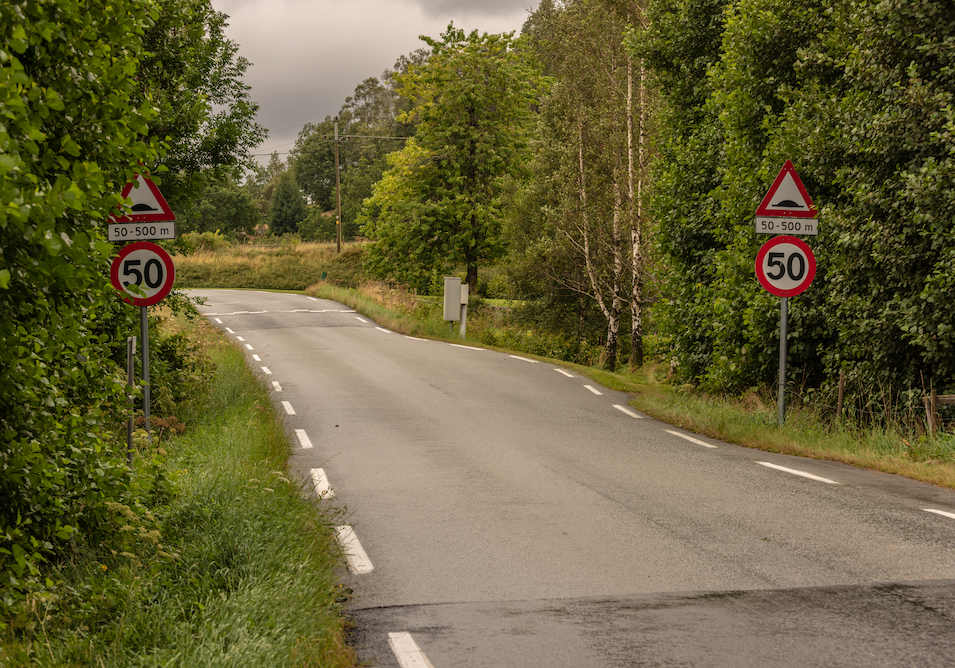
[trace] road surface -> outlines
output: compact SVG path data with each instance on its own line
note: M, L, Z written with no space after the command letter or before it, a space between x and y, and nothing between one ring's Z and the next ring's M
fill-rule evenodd
M350 612L356 620L355 643L361 658L380 666L574 666L955 666L955 492L838 464L751 450L686 432L636 412L623 393L611 391L563 367L465 345L417 339L391 332L342 304L298 295L244 291L192 290L208 300L199 310L245 349L251 364L271 387L296 445L289 467L329 504L342 509L340 536L349 557Z

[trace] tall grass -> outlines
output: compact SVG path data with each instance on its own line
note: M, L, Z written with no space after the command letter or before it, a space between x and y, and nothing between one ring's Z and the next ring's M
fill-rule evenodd
M331 527L336 517L303 494L303 487L283 474L290 444L265 390L248 369L241 352L228 343L217 343L212 350L217 367L203 419L183 435L161 444L168 454L169 469L177 479L179 495L166 506L147 514L117 507L127 518L129 540L122 549L88 549L60 566L61 582L33 601L31 609L0 643L0 665L216 667L353 666L356 657L344 642L341 590L334 575L342 559Z

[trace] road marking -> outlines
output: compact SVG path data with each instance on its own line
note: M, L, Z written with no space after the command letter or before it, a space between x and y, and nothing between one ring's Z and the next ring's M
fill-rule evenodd
M287 311L290 313L309 312L311 311L308 309L295 309L291 311Z
M230 328L226 327L225 330L227 332L231 334L232 334L236 333Z
M452 342L451 346L465 349L478 351L482 351L485 349L480 348L462 345L458 344L453 344Z
M589 385L584 385L584 387L594 394L600 396L602 396L602 392Z
M358 316L355 318L364 323L367 323L368 321Z
M416 337L408 336L406 334L405 338L408 339L418 341L428 341L428 339L425 339Z
M272 372L267 368L269 367L262 366L261 368L263 372L267 375L272 375Z
M233 315L238 314L247 314L250 312L248 311L235 311L234 310Z
M389 644L398 661L401 668L434 668L431 663L415 642L410 633L404 632L391 632L389 635Z
M511 358L530 363L535 364L539 363L538 361L519 356L515 355L510 355Z
M318 299L313 297L308 296L307 299L315 301L318 301Z
M786 472L791 474L810 479L829 484L839 485L841 483L825 478L804 472L784 467L766 462L755 462L758 464L774 469Z
M318 499L334 497L334 493L331 489L327 478L323 469L319 468L313 468L311 471L311 475Z
M361 545L352 527L350 526L337 526L336 531L350 570L356 574L363 574L373 571L373 565Z
M241 336L237 336L236 339L241 342L243 342L246 340Z
M301 448L306 449L312 449L313 446L305 430L301 429L296 429L295 434L299 441Z
M690 442L709 448L715 449L719 447L718 446L710 444L676 431L670 430L663 430L666 432L679 437Z
M345 313L354 313L357 311L353 310L338 310L338 312Z
M623 406L619 405L613 405L613 407L626 414L634 418L643 419L643 416L636 413Z
M566 371L561 369L555 368L553 370L569 378L574 378L575 376Z
M261 360L261 359L258 355L254 354L253 353L252 357L254 361L260 362Z
M936 514L950 518L955 520L955 513L952 513L935 509L924 508L923 511Z
M255 350L254 349L250 344L246 343L246 348L251 351L251 350Z
M219 318L214 318L214 319L217 323L222 324L223 321Z
M376 329L385 333L392 333L391 331L381 327L376 327Z
M290 402L286 401L281 401L282 405L288 415L296 415L295 411Z
M276 381L272 381L272 384L276 392L282 392L282 388L280 384Z

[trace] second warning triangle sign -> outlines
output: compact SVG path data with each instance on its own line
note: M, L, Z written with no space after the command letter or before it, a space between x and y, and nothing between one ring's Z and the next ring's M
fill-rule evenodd
M818 213L790 159L787 160L757 209L755 216L795 218L818 218Z

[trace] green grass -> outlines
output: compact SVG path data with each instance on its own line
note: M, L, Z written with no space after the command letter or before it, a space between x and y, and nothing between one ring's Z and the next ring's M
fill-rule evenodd
M178 479L178 497L149 516L117 507L127 518L126 544L77 553L60 566L61 583L31 600L0 642L0 666L87 666L249 667L318 666L333 668L355 665L354 653L344 643L343 593L334 575L343 562L332 529L335 515L319 506L301 486L283 473L290 445L263 385L251 374L240 351L202 324L217 366L203 418L181 436L161 444L168 452L168 467Z

